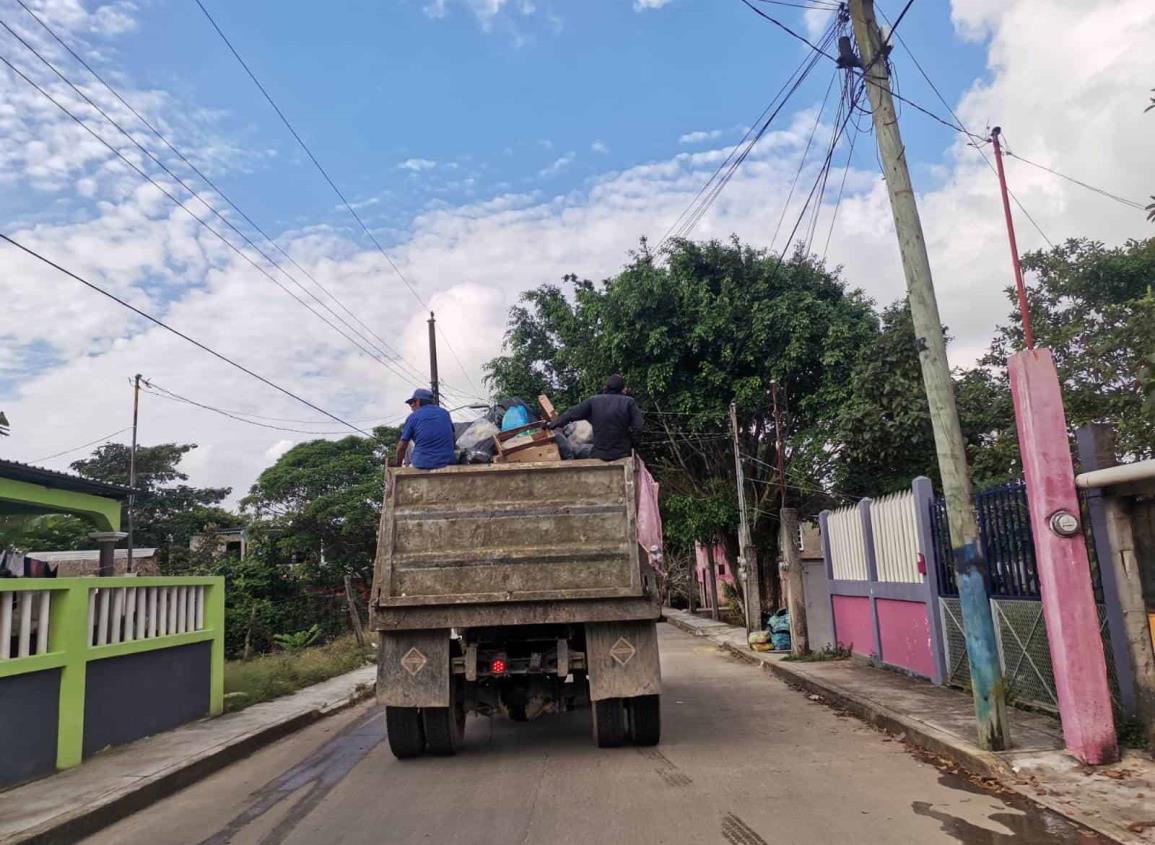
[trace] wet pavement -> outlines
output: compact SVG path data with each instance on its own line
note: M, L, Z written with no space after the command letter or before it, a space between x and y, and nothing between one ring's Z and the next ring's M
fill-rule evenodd
M382 843L582 843L728 843L732 845L782 845L786 843L1015 843L1097 843L1107 841L1011 794L1004 794L912 754L902 745L698 639L661 625L664 739L658 748L597 749L592 742L588 712L551 716L526 724L470 718L465 750L459 757L397 761L388 752L381 709L368 704L325 720L84 841L93 845L147 842L151 845L378 845Z

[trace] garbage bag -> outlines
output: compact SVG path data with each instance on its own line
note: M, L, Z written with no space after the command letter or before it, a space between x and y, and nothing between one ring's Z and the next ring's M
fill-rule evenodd
M789 650L791 646L790 623L789 613L787 609L780 609L769 617L767 627L770 634L770 640L775 650Z
M585 444L592 444L593 438L593 426L586 420L579 420L565 426L563 430L566 436L574 447Z
M574 450L568 438L559 430L554 433L554 440L558 448L560 456L562 460L571 460L574 456Z
M492 444L492 438L499 433L498 426L486 419L480 419L475 421L457 438L456 445L458 449L470 450L476 448L481 444L488 441Z
M527 407L523 405L514 405L507 410L503 416L501 426L501 430L504 432L524 426L531 422L530 415Z

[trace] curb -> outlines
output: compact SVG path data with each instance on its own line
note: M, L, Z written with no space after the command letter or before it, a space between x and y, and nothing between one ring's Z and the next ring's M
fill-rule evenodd
M142 779L130 786L108 793L90 805L60 815L38 826L0 840L0 845L69 845L186 788L286 736L296 732L326 717L343 711L374 696L373 685L367 685L342 698L273 722L230 743L214 747L184 760L177 766L163 773Z

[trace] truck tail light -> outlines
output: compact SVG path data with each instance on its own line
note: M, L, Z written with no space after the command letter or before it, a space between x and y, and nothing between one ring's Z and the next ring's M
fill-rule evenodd
M504 658L499 657L492 660L490 664L490 672L493 674L504 674L507 669L507 664Z

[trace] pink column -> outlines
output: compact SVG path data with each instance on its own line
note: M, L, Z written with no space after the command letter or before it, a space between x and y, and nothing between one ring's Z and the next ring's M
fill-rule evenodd
M1039 348L1017 353L1007 361L1014 404L1034 540L1042 600L1065 742L1068 751L1084 763L1099 764L1119 759L1098 617L1091 585L1090 564L1081 527L1081 518L1059 381L1050 350Z

